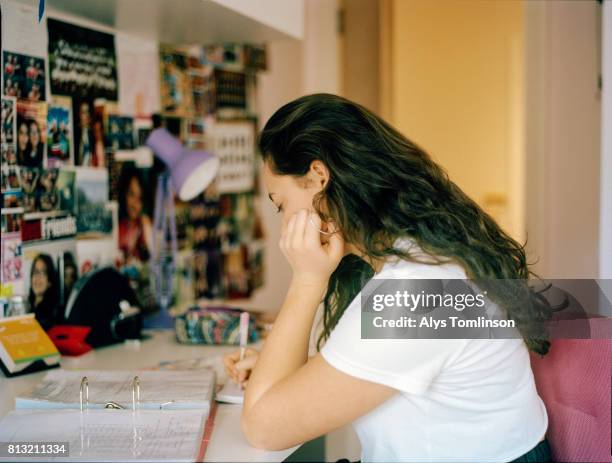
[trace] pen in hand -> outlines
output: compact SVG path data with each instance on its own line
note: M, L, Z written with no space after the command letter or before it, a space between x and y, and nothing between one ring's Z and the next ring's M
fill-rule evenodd
M249 312L242 312L240 316L239 334L240 336L240 362L244 359L248 339L249 317ZM239 385L242 387L242 380Z

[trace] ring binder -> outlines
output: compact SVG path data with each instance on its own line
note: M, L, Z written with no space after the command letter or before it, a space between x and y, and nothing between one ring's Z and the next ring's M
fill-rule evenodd
M201 445L203 421L210 415L216 372L212 369L197 371L58 370L47 374L41 383L25 397L21 397L18 407L0 422L0 440L10 440L10 436L18 435L30 441L52 440L70 442L71 459L82 461L169 461L194 461Z
M89 408L89 382L87 376L83 376L81 379L80 388L80 411L83 412L83 410ZM135 411L140 407L140 381L139 376L134 376L132 384L132 410ZM114 401L107 401L104 406L105 409L125 409L126 407ZM84 405L84 395L85 397L85 408Z

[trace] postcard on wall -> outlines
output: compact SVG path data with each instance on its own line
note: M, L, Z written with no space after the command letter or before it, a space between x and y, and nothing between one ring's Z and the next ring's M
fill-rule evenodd
M82 240L77 238L76 249L77 247L77 265L78 273L80 277L92 271L102 267L110 266L114 266L116 261L118 251L117 244L112 238L107 237L103 238Z
M142 38L118 31L116 35L116 47L118 63L118 73L121 84L119 88L119 110L121 114L128 114L137 117L149 117L153 114L160 112L159 49L157 41Z
M25 2L13 0L2 0L2 50L11 50L22 54L40 57L45 57L47 52L46 47L46 38L47 34L45 21L38 22L38 1L34 7L34 2Z
M2 55L3 73L3 94L9 96L37 101L44 101L46 95L45 60L39 57L24 55L10 51L3 51Z
M217 109L230 108L242 110L246 109L247 96L246 93L246 74L242 72L237 72L220 69L215 69L214 73L215 85L215 103Z
M149 148L145 146L148 137L153 129L152 118L135 118L134 121L135 142L136 144L135 146L139 148L144 148L150 152ZM138 155L142 156L146 157L146 155Z
M134 120L132 117L110 114L107 118L105 126L105 143L106 149L115 152L125 150L130 150L134 149Z
M13 294L20 294L21 287L23 283L23 276L22 269L23 265L22 258L21 221L24 211L20 208L13 208L11 209L2 209L1 216L0 251L0 260L1 264L0 273L0 279L3 289L10 288Z
M2 96L1 101L1 165L13 165L17 164L16 144L17 137L16 128L16 99L13 97Z
M49 104L47 116L47 125L48 129L47 138L47 167L53 167L69 166L74 164L73 155L72 105L71 97L54 96Z
M193 97L190 78L188 74L188 57L186 51L167 45L160 45L161 95L161 109L164 114L182 117L190 117L193 112Z
M227 299L233 299L250 297L252 289L250 283L250 278L248 266L248 251L246 243L223 252L223 277L226 294L225 295Z
M3 165L1 169L1 173L0 180L1 180L0 191L4 192L8 191L21 190L21 184L19 174L19 167L14 165Z
M116 105L108 102L105 99L85 97L81 98L73 97L72 101L74 140L74 164L79 166L90 167L106 167L106 158L104 142L104 119L107 113L113 111Z
M47 213L51 212L64 211L72 213L74 210L75 192L74 181L74 172L63 169L51 168L46 169L21 167L19 170L20 182L23 195L23 202L24 212L28 213Z
M212 135L214 142L213 152L220 160L220 164L217 182L219 193L233 193L254 190L255 168L255 131L254 124L250 121L243 122L219 122L214 125Z
M13 190L11 191L4 191L0 193L0 202L1 208L14 208L23 207L23 194L21 190Z
M17 100L17 160L19 165L27 167L43 167L46 155L46 142L47 104L44 102L40 102L21 100Z
M114 35L49 18L47 22L48 32L48 45L51 92L55 94L68 95L79 97L105 98L114 101L118 100L118 86L117 67Z
M108 171L105 169L95 168L77 167L75 169L76 177L75 181L76 189L76 204L77 230L79 238L97 238L113 234L113 214L106 207L109 195Z

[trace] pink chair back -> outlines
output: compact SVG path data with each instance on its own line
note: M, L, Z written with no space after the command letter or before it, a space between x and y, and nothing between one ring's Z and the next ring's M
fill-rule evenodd
M612 370L612 318L593 318L589 320L592 339L557 339L552 341L551 349L545 357L531 353L531 363L538 391L546 406L549 419L547 436L551 446L554 461L563 462L612 462L611 424ZM585 323L585 320L577 321L566 320L560 323Z

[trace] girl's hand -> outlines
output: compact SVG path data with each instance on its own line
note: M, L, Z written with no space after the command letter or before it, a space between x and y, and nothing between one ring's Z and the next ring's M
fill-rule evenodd
M344 242L339 232L329 235L329 240L322 245L320 233L322 223L318 213L303 209L292 216L283 229L279 245L283 253L289 262L293 270L293 280L302 283L326 286L330 276L339 264L344 252Z
M240 350L225 355L223 358L224 367L227 374L235 383L239 383L243 389L245 388L253 368L260 353L256 350L251 348L247 348L243 360L240 360Z

